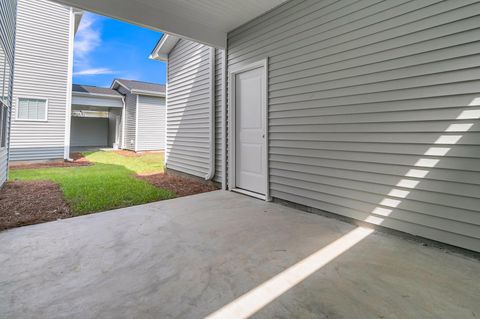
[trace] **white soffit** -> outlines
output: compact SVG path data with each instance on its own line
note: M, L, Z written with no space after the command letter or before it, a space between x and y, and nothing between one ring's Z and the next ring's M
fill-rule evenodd
M288 0L165 0L54 0L54 1L88 11L111 17L138 25L143 26L220 48L224 48L226 44L226 34L230 31L283 3Z
M149 58L154 60L158 60L167 62L168 60L168 56L170 52L175 46L179 40L180 39L176 36L171 35L167 34L164 34L155 47L151 54Z

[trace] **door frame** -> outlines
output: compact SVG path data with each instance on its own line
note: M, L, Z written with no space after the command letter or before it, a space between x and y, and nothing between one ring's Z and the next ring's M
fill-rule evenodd
M268 201L270 201L269 183L268 138L269 140L268 129L268 58L243 66L233 68L228 72L229 92L228 115L228 120L229 134L228 138L229 142L228 153L228 190L237 192ZM263 106L264 126L264 147L265 153L263 157L263 162L265 169L264 195L246 190L236 188L236 116L235 93L236 79L236 75L253 69L263 68L264 84L264 97L262 105Z

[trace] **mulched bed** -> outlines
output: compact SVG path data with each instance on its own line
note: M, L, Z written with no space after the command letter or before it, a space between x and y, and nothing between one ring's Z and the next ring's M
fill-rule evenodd
M137 152L126 150L116 150L112 152L125 157L140 157L145 155L146 154L154 154L163 153L163 151L149 151Z
M68 204L64 199L63 194L58 185L50 181L9 181L0 190L0 231L11 228L57 220L72 217L74 216L70 209ZM177 197L192 195L217 190L218 188L212 183L208 183L198 180L173 174L167 174L162 173L150 175L135 175L139 179L144 180L157 187L167 189L174 191Z
M176 193L177 197L181 197L191 195L207 192L213 191L219 189L212 183L207 183L190 178L188 178L172 174L168 174L160 173L161 174L145 175L136 175L137 178L144 180L148 182L157 187L171 190Z
M4 230L10 228L34 224L66 218L73 216L68 206L58 185L49 181L15 181L11 182L7 182L0 191L0 230Z
M90 162L80 153L76 153L71 155L73 161L54 161L50 162L28 163L13 163L10 165L10 169L38 169L47 168L64 167L68 167L89 166L94 164Z

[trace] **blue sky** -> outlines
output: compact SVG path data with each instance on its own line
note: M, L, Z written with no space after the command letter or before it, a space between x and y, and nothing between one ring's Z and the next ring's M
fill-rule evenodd
M86 13L83 17L75 39L73 82L77 84L83 84L109 87L114 78L123 78L164 84L166 75L166 64L163 62L147 59L162 33L153 31L91 13Z

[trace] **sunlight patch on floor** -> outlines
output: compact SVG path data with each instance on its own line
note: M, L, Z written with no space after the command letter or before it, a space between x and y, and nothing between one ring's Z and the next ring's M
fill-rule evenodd
M248 318L287 291L360 242L374 232L372 228L358 227L345 235L255 288L208 316L207 319L234 318ZM385 197L364 221L376 225L380 225L385 221L385 217L390 216L394 208L398 207L402 202L418 185L431 171L417 168L435 168L438 164L440 159L420 158L405 175L407 177L419 179L401 179L396 186L406 188L411 190L404 190L393 188L389 191L387 196L394 197L399 199ZM433 144L456 145L464 135L441 135ZM440 147L432 146L423 155L430 156L444 156L452 149L447 147ZM465 123L449 125L445 132L467 132L475 123ZM456 120L480 119L480 109L463 111ZM476 98L468 106L480 106L480 98Z

